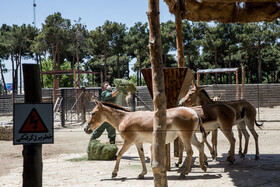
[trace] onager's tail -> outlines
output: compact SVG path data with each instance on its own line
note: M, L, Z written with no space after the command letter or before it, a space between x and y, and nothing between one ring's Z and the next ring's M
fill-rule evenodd
M199 120L200 132L202 133L204 141L206 139L207 135L204 128L202 124L202 121L200 117Z
M257 122L255 119L255 123L257 127L261 128L263 125L263 123L260 124L258 123Z

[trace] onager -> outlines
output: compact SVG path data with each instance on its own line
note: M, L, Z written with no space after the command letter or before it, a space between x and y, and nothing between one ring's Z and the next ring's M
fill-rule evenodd
M254 124L255 122L256 126L260 128L263 125L256 122L256 110L253 105L252 105L248 102L245 100L232 101L224 102L216 102L212 101L206 91L201 87L194 86L187 94L186 96L182 98L179 102L180 105L185 106L195 106L210 104L225 104L230 106L234 108L236 113L236 117L235 124L237 124L239 139L239 151L240 157L244 158L247 152L249 140L249 135L246 129L246 125L248 127L250 131L254 138L255 142L256 153L255 158L257 160L259 159L259 155L258 136L254 128ZM242 134L244 135L245 139L245 146L243 152L242 151ZM213 134L212 141L217 141L217 133Z
M104 122L107 121L118 130L124 142L122 147L117 156L116 164L112 174L112 178L116 177L119 169L119 163L124 153L134 144L136 145L143 169L138 178L143 178L147 171L143 149L143 142L152 143L153 135L153 128L154 112L148 111L141 111L131 112L120 106L110 103L96 101L95 99L96 105L92 112L91 116L84 126L84 130L86 133L90 133L97 128ZM204 164L205 155L204 154L204 145L198 141L194 135L195 131L198 129L199 123L199 119L195 111L186 107L169 108L166 112L166 144L172 142L178 137L180 137L183 143L187 153L187 161L185 169L181 174L182 177L189 173L190 169L193 152L191 145L192 142L199 150L199 160L201 169L205 172L206 168Z
M228 158L227 156L227 161L233 163L235 159L234 155L235 145L235 139L232 130L233 125L234 127L236 115L235 114L235 110L230 106L223 104L208 104L206 105L190 107L197 113L201 120L201 124L200 124L204 129L207 134L211 132L216 132L219 127L228 140L230 144L230 148ZM213 139L212 142L213 148L211 147L205 138L203 141L207 146L214 159L217 157L217 143L216 139ZM180 152L178 165L182 160L182 152Z

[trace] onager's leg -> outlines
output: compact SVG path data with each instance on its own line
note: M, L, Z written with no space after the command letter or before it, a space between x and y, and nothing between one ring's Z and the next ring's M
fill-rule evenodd
M116 177L117 175L117 173L119 169L119 164L121 159L123 155L133 144L133 142L130 142L124 141L124 143L121 149L118 154L116 162L115 167L112 173L112 178Z
M259 158L259 154L258 139L258 135L254 128L254 120L246 119L245 117L245 122L250 131L253 136L255 141L255 145L256 151L255 160L258 160Z
M243 150L243 153L241 149L241 155L240 152L240 147L239 150L240 158L244 158L247 153L248 149L249 139L250 136L246 129L245 123L243 122L241 122L241 123L237 125L238 129L238 133L240 133L239 131L243 132L242 133L241 135L239 134L240 137L239 138L240 140L239 145L243 143L241 142L242 136L243 133L245 140L244 152Z
M235 141L236 141L233 135L232 128L233 127L229 128L222 128L222 124L221 127L221 129L224 134L228 140L230 144L229 156L227 158L228 161L232 163L233 163L235 159L234 155L235 145Z
M178 162L175 163L175 166L178 167L180 167L178 166L182 163L183 157L183 152L184 148L181 140L180 138L178 142L179 153L179 157Z
M181 136L180 137L181 139L185 148L187 155L187 162L184 170L181 174L181 176L183 176L187 175L190 171L191 166L191 162L193 154L193 151L191 145L191 138L192 134L190 133L185 133Z
M212 146L208 143L207 138L207 133L206 136L203 142L205 143L208 148L210 153L212 156L213 157L214 150Z
M144 179L144 175L147 174L147 170L145 162L144 150L143 149L143 145L142 143L140 144L136 144L137 149L139 156L142 166L142 170L143 169L141 173L139 174L138 178L140 179Z
M200 167L205 173L207 169L205 166L205 165L209 165L207 163L207 158L205 154L204 153L204 144L198 141L195 133L194 133L191 139L191 143L199 150L199 161Z
M238 152L241 156L242 152L242 134L241 129L238 123L237 126L239 140L239 152Z
M214 130L212 132L212 140L213 152L211 154L213 159L215 160L217 157L217 143L218 133L218 129Z

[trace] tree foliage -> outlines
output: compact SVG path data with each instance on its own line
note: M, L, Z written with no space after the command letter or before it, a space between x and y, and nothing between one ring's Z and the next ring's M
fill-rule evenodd
M10 25L3 24L0 28L0 79L5 88L4 75L7 71L5 63L12 63L12 69L14 89L20 85L21 59L32 59L41 66L41 71L61 70L65 69L70 70L78 69L96 72L96 74L88 74L79 76L81 86L100 86L101 81L107 80L112 83L115 78L129 78L129 68L136 72L131 78L138 85L143 85L143 80L140 72L141 68L151 68L148 45L149 41L149 32L147 23L138 22L128 29L125 24L108 21L93 30L88 30L80 18L73 23L68 19L62 17L61 13L57 12L47 17L41 29L36 28L30 25ZM280 81L280 19L273 22L266 22L242 24L238 23L232 24L209 23L182 21L185 66L195 71L198 69L212 68L245 67L246 73L246 83L276 83ZM161 22L161 33L163 64L167 67L177 67L176 52L176 26L173 21ZM216 76L208 75L201 75L202 84L225 83L234 83L234 74L220 74ZM73 82L77 82L72 75L59 76L61 87L73 86ZM42 82L44 87L52 87L53 75L43 75ZM131 61L136 61L131 68L130 65Z

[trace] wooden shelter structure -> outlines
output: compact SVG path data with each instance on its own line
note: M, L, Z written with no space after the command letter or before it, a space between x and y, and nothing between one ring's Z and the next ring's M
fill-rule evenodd
M183 67L184 57L182 34L182 20L186 19L190 21L218 21L224 23L231 23L236 22L245 23L249 22L272 21L280 17L280 4L279 0L243 0L245 1L237 0L164 0L168 6L171 13L175 15L176 27L177 34L176 35L177 49L178 63L178 67ZM165 121L166 117L166 100L164 84L164 78L162 60L161 35L160 31L159 10L159 0L148 0L148 10L147 12L150 32L149 37L149 44L152 72L153 94L154 109L155 111L153 145L152 153L153 157L152 169L153 169L155 186L168 186L167 183L165 167L165 160L166 158L164 154L165 150L164 145L166 132L165 134L166 125Z
M196 73L197 77L197 86L201 85L200 84L200 74L214 74L221 73L234 72L236 77L236 100L240 99L239 98L239 80L238 76L239 68L216 68L212 69L198 69ZM241 95L241 99L244 99L245 81L245 71L243 66L242 69L242 80Z
M193 75L191 70L187 68L163 68L164 80L165 89L166 101L166 107L167 109L172 108L178 106L178 103L180 99L186 95L189 89L189 87L193 79ZM153 99L153 89L152 76L152 72L150 68L141 69L144 78L151 96ZM167 145L166 146L166 170L169 171L171 167L170 164L170 144L169 144ZM176 150L179 148L174 148L175 150L173 151L177 151L179 156L179 150ZM179 144L175 143L174 145L175 147Z

